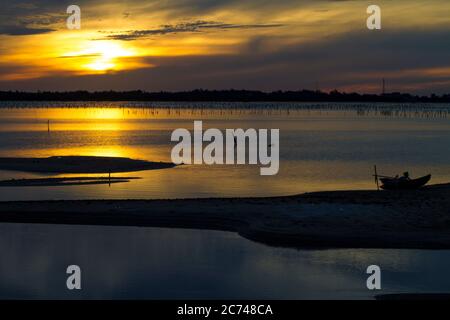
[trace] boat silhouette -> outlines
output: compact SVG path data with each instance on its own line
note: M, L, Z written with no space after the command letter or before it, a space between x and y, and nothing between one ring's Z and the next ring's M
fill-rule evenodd
M431 179L431 175L429 174L420 178L412 179L408 179L404 177L381 177L380 180L382 183L381 188L385 190L407 190L418 189L422 187L428 183Z
M408 172L406 172L401 176L390 177L390 176L379 175L377 172L377 168L378 167L374 166L375 173L374 175L376 184L378 189L389 190L411 190L418 189L424 186L429 182L431 178L431 174L415 179L411 179ZM383 184L379 187L379 181Z

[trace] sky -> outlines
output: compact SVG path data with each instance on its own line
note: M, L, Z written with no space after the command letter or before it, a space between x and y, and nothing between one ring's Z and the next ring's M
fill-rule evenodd
M387 92L399 91L419 94L450 93L450 0L386 0L382 1L346 0L144 0L45 0L41 1L21 0L0 0L0 90L22 90L26 91L119 90L177 91L201 88L206 89L294 90L307 89L334 90L379 93L385 77ZM367 7L375 3L381 8L382 30L369 30L366 25ZM67 28L67 7L74 4L81 8L81 29L72 31Z

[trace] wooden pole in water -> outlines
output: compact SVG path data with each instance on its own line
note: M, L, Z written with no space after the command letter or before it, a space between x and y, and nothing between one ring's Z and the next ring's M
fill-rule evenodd
M50 133L50 120L48 120L48 133Z
M377 185L377 189L378 191L380 190L379 185L377 170L377 168L375 164L374 166L375 176L374 174L376 185Z

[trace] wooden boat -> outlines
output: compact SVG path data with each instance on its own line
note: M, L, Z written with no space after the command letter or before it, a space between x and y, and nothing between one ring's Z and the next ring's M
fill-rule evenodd
M381 177L379 178L382 183L381 188L385 190L407 190L418 189L422 187L428 183L431 178L431 174L415 179L407 179L404 177Z

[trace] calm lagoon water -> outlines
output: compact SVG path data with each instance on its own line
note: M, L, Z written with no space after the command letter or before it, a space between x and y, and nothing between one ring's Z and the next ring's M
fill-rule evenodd
M375 293L366 289L366 267L372 264L380 265L382 272L382 290L376 293L427 292L450 292L450 278L447 273L450 267L450 251L392 250L298 250L274 248L248 241L233 233L211 231L147 228L25 225L21 224L0 224L0 248L3 256L0 262L0 298L31 299L61 298L88 299L371 299ZM82 271L82 291L70 291L66 289L66 267L73 264L79 265Z
M157 103L45 103L3 102L0 117L0 156L9 157L16 156L43 157L61 155L83 155L120 156L158 161L170 161L170 151L175 144L170 141L171 132L178 127L193 130L193 120L203 120L203 128L280 128L280 170L277 176L259 176L259 166L207 166L189 165L167 170L132 173L127 175L143 177L129 183L112 185L35 188L29 187L20 192L13 188L1 188L0 200L123 198L180 198L236 196L273 196L323 190L352 189L371 189L375 187L372 176L375 163L381 173L394 175L408 170L413 177L432 173L434 183L450 182L450 105L322 104L291 104ZM38 177L32 174L0 171L0 179ZM46 124L50 119L50 133Z
M415 176L433 173L433 183L450 182L450 105L285 104L153 103L48 103L0 102L0 157L20 156L91 155L129 157L157 161L170 161L170 133L177 128L193 128L193 120L203 120L205 128L280 128L280 173L273 177L260 177L258 166L185 166L173 169L124 174L143 178L129 183L108 186L88 186L29 188L0 188L0 201L11 200L128 198L167 198L283 195L322 190L374 188L372 169L375 163L384 174L396 174L408 170ZM450 251L400 250L300 250L273 248L246 240L233 233L209 231L149 228L27 225L23 224L0 224L0 298L126 298L231 298L303 299L326 298L371 298L374 294L365 288L367 265L376 264L382 268L382 293L415 292L450 292L450 277L446 276L450 265ZM66 266L77 263L82 269L82 291L72 292L65 289ZM46 176L27 173L2 171L0 179ZM50 119L50 133L46 126Z

